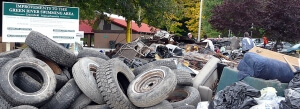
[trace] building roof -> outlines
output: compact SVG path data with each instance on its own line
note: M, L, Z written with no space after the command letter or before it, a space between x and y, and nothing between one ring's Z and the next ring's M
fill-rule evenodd
M132 22L132 30L135 32L150 33L154 33L151 28L155 28L154 27L150 27L149 25L145 23L141 23L141 27L137 26L139 25L133 21ZM125 20L124 19L110 18L111 22L120 26L124 28L128 27L127 26L127 24Z
M94 33L92 27L88 24L88 20L81 20L79 26L79 31L84 31L84 33Z
M132 31L140 33L153 33L155 32L150 30L152 30L151 28L155 29L154 27L150 27L149 25L145 23L141 23L141 27L138 26L137 23L136 24L133 20L132 23ZM88 20L81 20L80 23L79 27L79 31L84 31L84 33L94 33L92 27L88 24ZM122 19L110 17L110 20L112 23L124 28L128 27L127 26L127 24L125 20L126 19Z

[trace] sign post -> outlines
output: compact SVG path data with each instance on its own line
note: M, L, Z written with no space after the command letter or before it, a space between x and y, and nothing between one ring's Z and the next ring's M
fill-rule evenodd
M50 5L31 4L23 3L7 2L3 2L2 17L3 17L2 22L2 42L25 42L25 40L30 31L37 31L47 36L51 39L59 43L74 43L76 38L76 32L79 31L79 8L77 7L54 6Z
M8 41L6 44L6 51L10 51L10 43Z

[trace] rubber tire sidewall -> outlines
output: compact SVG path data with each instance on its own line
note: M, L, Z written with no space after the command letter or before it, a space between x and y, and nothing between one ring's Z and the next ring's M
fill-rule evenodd
M76 97L76 99L69 108L70 109L81 109L85 107L92 102L92 100L86 96L86 95L82 93L77 99Z
M178 90L186 92L188 96L184 99L180 101L176 102L171 102L171 105L175 108L186 105L190 105L197 106L198 104L201 100L199 91L195 88L191 86L186 86L182 87L176 87L178 88L173 91L177 91Z
M49 102L42 107L40 108L43 109L65 109L69 107L82 92L81 91L78 87L74 80L75 79L70 79L57 93L53 96Z
M73 65L76 61L77 60L75 54L71 51L66 48L65 48L56 42L44 35L40 33L35 31L31 31L26 38L25 43L32 49L38 53L51 60L55 62L60 65L68 67L72 67Z
M105 60L109 60L110 58L104 54L99 52L100 51L98 51L91 49L85 49L81 50L77 56L77 59L85 57L97 57Z
M72 68L72 73L76 83L77 83L78 86L86 96L87 96L93 101L99 104L104 104L105 102L102 95L101 94L100 90L98 88L97 83L95 78L92 73L91 75L90 69L91 65L92 67L95 66L97 71L95 73L99 70L99 64L92 60L86 57L84 58L80 58L78 62L76 62Z
M156 105L149 107L143 108L146 109L173 109L172 105L170 104L171 103L166 100L165 100L160 103Z
M177 82L176 76L170 68L164 66L160 66L160 67L150 69L138 75L130 84L127 92L129 98L133 104L139 107L149 107L158 104L167 98L168 98L169 94L176 88ZM135 86L139 80L143 79L142 77L148 73L157 70L161 70L164 72L164 76L162 81L152 89L146 92L136 92L134 89Z
M132 109L136 108L130 101L127 96L126 93L124 93L119 84L118 78L117 77L119 73L123 74L125 76L129 83L132 82L135 77L131 70L130 70L128 66L126 66L123 62L118 59L114 58L107 61L104 66L101 66L101 71L100 69L98 73L97 71L97 79L98 87L100 90L102 95L103 95L107 105L109 105L110 108L115 109L125 109L129 108Z
M0 91L2 96L9 102L13 105L29 105L38 106L42 104L47 100L51 98L54 93L56 85L56 80L53 72L49 66L45 63L37 59L33 58L15 58L6 63L1 69L0 78ZM44 83L43 82L42 87L39 91L32 93L26 93L22 91L13 84L13 75L16 71L17 69L24 68L24 67L29 68L35 69L37 71L42 75Z
M171 69L177 69L176 62L175 64L174 60L156 60L158 61L154 61L141 66L134 69L133 71L134 75L137 75L145 71L146 70L147 70L158 67L163 66L169 67Z
M10 108L11 109L38 109L38 108L33 106L27 105L22 105L18 106Z
M172 71L176 74L177 80L177 85L184 86L193 86L193 82L192 77L190 74L190 73L180 69L175 69Z

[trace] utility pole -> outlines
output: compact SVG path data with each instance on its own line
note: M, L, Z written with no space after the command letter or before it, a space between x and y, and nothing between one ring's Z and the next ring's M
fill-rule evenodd
M252 32L254 24L252 22L251 31L251 39L252 37Z
M200 0L200 6L199 19L199 24L198 33L198 37L197 41L200 42L200 38L201 28L201 23L202 11L202 7L204 0Z

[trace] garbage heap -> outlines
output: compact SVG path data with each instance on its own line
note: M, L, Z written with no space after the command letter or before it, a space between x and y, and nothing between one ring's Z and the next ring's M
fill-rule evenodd
M183 108L194 109L200 101L200 95L198 90L193 87L192 77L188 71L189 70L179 69L177 59L163 59L148 61L142 64L138 64L132 69L124 63L125 58L132 66L136 55L130 58L126 57L118 56L112 59L97 51L89 49L84 49L76 55L72 52L39 32L33 31L28 34L25 42L28 47L23 50L19 49L6 52L0 54L0 107L4 109L14 108L15 109L23 108L32 109L40 108L45 109L79 109L83 108L118 109L134 109L138 108L153 109L162 109ZM199 63L190 60L190 66L197 66ZM130 54L144 54L139 51ZM162 48L162 53L165 53Z
M243 58L239 63L237 69L233 69L228 67L224 68L217 88L217 93L209 104L208 108L211 109L228 109L230 108L237 109L299 109L300 107L300 73L299 58L289 56L268 50L256 47L253 47L249 52L245 54Z

